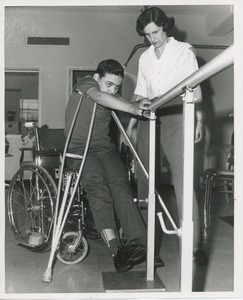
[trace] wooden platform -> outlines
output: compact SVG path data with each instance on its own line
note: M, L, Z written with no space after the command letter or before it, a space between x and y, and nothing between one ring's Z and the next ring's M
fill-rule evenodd
M142 292L162 292L167 290L156 273L153 281L146 281L146 271L131 271L127 272L121 273L113 272L102 272L103 283L105 292Z

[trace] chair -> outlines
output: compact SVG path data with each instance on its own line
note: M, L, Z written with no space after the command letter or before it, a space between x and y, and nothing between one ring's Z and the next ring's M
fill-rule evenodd
M228 149L226 157L225 168L223 169L206 169L203 173L202 177L205 184L205 191L203 213L204 223L203 234L204 240L207 240L209 236L209 230L211 222L211 212L212 192L213 188L219 192L224 193L226 202L229 202L229 195L234 193L234 133L232 134L231 143Z

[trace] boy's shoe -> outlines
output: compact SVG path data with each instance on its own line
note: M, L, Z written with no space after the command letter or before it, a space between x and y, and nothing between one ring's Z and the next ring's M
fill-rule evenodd
M126 247L126 254L124 254L127 259L128 263L130 263L133 265L146 261L147 249L145 245L132 244L128 244L124 247Z
M117 258L117 254L113 259L114 260L114 264L115 268L118 273L126 272L132 269L133 267L133 265L127 263L124 261L118 259L120 258Z
M132 269L133 265L140 263L146 260L146 256L147 250L145 246L143 245L135 245L127 244L119 247L116 253L113 257L114 263L115 268L117 272L125 272L131 269Z

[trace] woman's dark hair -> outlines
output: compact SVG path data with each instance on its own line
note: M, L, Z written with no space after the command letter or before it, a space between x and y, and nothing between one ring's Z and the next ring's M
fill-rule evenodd
M100 62L97 68L96 73L98 73L100 77L101 78L105 76L107 72L109 74L115 74L113 75L122 76L120 77L124 78L124 69L121 64L117 61L113 59L108 59Z
M158 27L162 27L164 32L168 33L172 28L174 25L175 21L174 17L167 17L166 15L160 8L156 7L151 7L146 9L140 14L140 15L137 20L136 27L137 32L140 36L144 36L144 29L149 23L154 22Z

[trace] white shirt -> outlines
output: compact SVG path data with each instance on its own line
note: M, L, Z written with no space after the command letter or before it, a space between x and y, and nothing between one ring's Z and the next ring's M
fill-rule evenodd
M134 94L151 99L156 97L161 96L177 84L196 71L198 68L197 60L190 44L178 41L171 37L170 36L169 41L166 45L162 54L160 58L158 59L155 54L154 50L154 46L152 45L140 56L137 83L137 85Z

